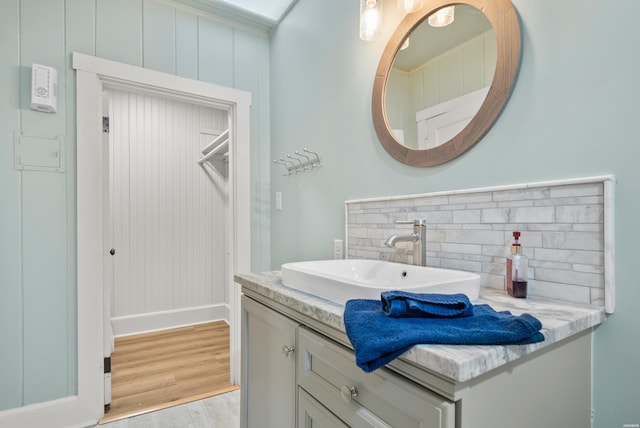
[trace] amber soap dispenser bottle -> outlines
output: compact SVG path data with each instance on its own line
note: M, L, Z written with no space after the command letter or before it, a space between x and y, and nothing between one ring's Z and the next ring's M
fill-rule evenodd
M514 242L511 247L511 256L507 259L506 274L506 286L508 294L513 297L520 298L526 298L527 294L527 275L528 259L523 253L521 244L519 243L520 233L519 231L513 231Z

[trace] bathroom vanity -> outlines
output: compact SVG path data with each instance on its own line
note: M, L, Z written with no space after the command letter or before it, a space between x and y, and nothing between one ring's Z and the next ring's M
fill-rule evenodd
M342 305L284 286L279 272L236 275L235 281L242 286L242 385L241 426L245 428L264 427L433 427L454 428L477 427L590 427L591 329L605 319L604 310L599 307L531 298L513 299L502 293L483 289L478 303L487 303L497 310L509 310L514 314L529 312L543 323L544 342L521 346L465 346L417 345L387 366L368 374L356 366L352 348L344 330Z

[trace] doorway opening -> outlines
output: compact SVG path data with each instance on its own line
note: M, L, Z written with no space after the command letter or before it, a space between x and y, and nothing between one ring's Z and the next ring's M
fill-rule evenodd
M105 185L105 243L112 257L105 267L104 301L105 327L105 358L110 358L110 375L105 376L105 391L111 391L111 397L105 397L106 411L101 422L114 420L232 390L229 373L229 297L225 286L226 272L229 268L229 181L228 176L229 116L226 110L152 94L135 92L105 85L103 96L103 144L108 146L105 168L108 172ZM115 339L107 343L111 330Z
M78 395L88 411L96 415L96 421L104 415L105 381L103 357L110 353L110 327L116 330L131 328L149 331L159 329L148 323L167 327L203 322L214 313L213 319L227 319L230 332L230 381L237 386L240 382L240 293L233 281L234 272L250 270L249 227L249 121L250 95L245 92L118 63L74 52L73 65L77 72L78 186ZM214 168L228 175L228 204L224 210L226 242L223 269L217 272L221 282L217 303L193 306L194 311L185 311L183 307L165 309L157 292L147 304L149 310L140 316L124 315L115 317L112 327L108 314L109 287L118 271L113 269L114 256L119 250L109 242L114 230L109 209L113 195L110 185L110 145L100 144L102 132L102 113L105 103L103 95L105 89L121 91L224 111L228 119L228 165L222 157ZM155 244L145 243L149 251L139 251L145 258ZM203 174L211 173L207 166L198 165ZM198 134L197 139L201 145L200 136L217 128L205 128L206 132ZM166 297L179 291L163 289ZM157 281L163 276L153 273L151 282ZM171 182L164 177L157 180L169 186ZM156 266L167 264L166 254L164 262L157 258ZM156 151L150 150L147 154L156 157ZM145 227L144 220L137 227Z

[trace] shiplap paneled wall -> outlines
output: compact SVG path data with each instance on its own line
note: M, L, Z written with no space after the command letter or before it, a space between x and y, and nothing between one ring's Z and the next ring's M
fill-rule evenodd
M198 10L170 0L0 0L0 98L6 101L0 103L0 230L0 264L2 297L0 301L0 362L0 411L77 394L77 288L84 286L76 281L76 103L75 74L71 67L71 53L75 51L107 59L247 91L252 94L251 138L252 222L252 268L258 271L270 268L269 192L268 187L271 165L269 143L269 38L266 32L218 16L211 10ZM64 171L17 170L14 166L14 139L17 132L29 136L60 139L65 165ZM50 114L29 110L30 67L33 62L55 67L58 72L58 112Z
M109 93L110 120L112 217L115 254L112 317L130 316L225 303L226 252L229 237L227 231L228 178L206 163L198 164L202 149L215 137L227 129L228 113L224 111L182 102L112 89Z

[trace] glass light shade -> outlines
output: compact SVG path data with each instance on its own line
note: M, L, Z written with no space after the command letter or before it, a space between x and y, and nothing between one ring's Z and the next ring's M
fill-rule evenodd
M360 0L360 30L359 34L361 39L367 41L375 40L380 35L382 27L382 0Z
M408 48L410 45L410 39L408 36L405 41L403 43L400 48L400 50L404 50Z
M419 10L423 7L423 1L421 0L397 0L398 9L405 13L410 13L415 12Z
M428 22L430 26L435 27L442 27L446 26L450 24L454 21L455 6L448 6L440 9L433 14L428 17Z

